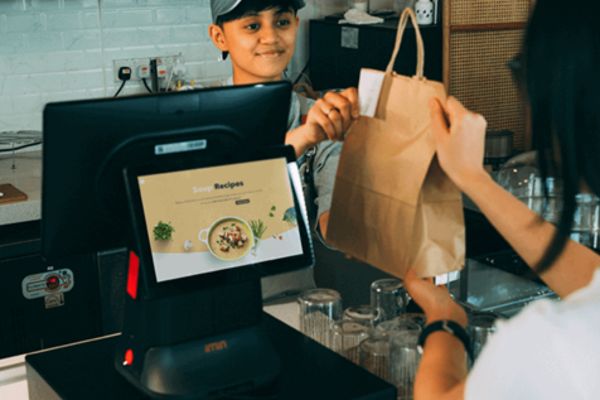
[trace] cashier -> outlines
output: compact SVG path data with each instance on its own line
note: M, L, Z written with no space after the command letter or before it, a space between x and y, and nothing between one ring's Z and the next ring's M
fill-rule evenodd
M231 59L232 69L232 76L228 83L236 85L251 84L286 79L284 74L294 53L299 24L297 13L306 3L302 0L211 0L211 8L213 23L209 28L209 34L214 45L222 52L223 56ZM359 116L358 94L356 88L349 88L340 92L330 92L316 101L299 96L293 92L288 122L288 131L285 142L294 147L306 179L309 212L313 209L319 235L325 232L328 220L334 181L341 150L341 141L351 125Z
M424 347L423 357L416 376L414 400L466 399L470 400L596 399L600 398L600 256L591 250L568 239L575 208L575 195L581 191L600 195L600 38L600 26L595 13L585 12L598 6L594 0L584 0L569 8L562 0L543 0L537 2L527 29L521 57L512 63L524 96L529 102L534 141L542 171L562 177L564 185L564 205L557 226L545 222L518 200L495 183L482 167L486 123L483 117L467 110L454 97L443 103L432 101L431 108L439 160L442 167L459 188L474 201L495 227L519 254L560 297L561 301L540 300L531 304L515 317L498 325L497 333L491 337L469 373L466 364L463 331L467 324L466 312L453 301L446 290L418 278L410 271L405 280L407 289L426 314L429 326L421 337Z
M232 76L227 84L240 85L284 80L284 73L294 53L299 23L297 13L305 4L303 0L210 0L212 23L208 30L213 43L222 53L223 57L231 59ZM330 92L316 101L292 94L288 123L288 131L284 141L295 148L303 178L309 216L315 223L315 232L321 239L326 232L336 171L341 151L341 142L346 132L359 115L358 97L356 88L350 88L340 92ZM264 298L295 292L314 286L312 270L304 270L265 278L262 283Z

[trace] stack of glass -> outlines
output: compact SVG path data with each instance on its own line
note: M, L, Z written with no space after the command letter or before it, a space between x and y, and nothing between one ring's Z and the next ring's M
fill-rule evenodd
M371 304L346 308L342 313L342 300L339 293L330 289L314 289L302 293L298 299L300 306L300 328L302 332L376 375L396 386L398 391L398 399L412 399L416 372L421 359L421 350L418 344L418 339L426 323L425 315L417 313L407 313L406 308L409 297L401 281L396 279L383 279L371 283ZM469 327L476 356L480 352L490 334L495 331L494 322L497 315L488 313L471 313Z
M340 295L337 291L329 289L311 289L302 293L298 298L300 313L300 330L306 335L327 347L331 347L331 325L342 318L342 300Z
M554 223L558 222L563 203L562 193L563 189L561 181L553 177L542 178L533 158L529 157L527 161L515 163L509 160L503 168L497 174L496 179L498 183L547 221ZM575 196L576 207L571 234L571 239L596 250L600 250L600 200L597 196L587 193L582 193Z

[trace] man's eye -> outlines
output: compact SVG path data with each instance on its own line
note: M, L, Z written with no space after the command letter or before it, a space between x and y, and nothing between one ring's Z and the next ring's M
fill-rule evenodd
M247 25L246 24L246 29L251 31L255 31L259 29L260 28L260 24L256 23L252 23Z
M277 21L277 26L282 27L289 26L291 23L292 22L288 19L281 19Z

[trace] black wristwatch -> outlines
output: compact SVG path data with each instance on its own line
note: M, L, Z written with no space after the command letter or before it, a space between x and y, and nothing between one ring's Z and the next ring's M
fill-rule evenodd
M471 361L473 361L473 352L469 335L465 329L461 325L454 321L450 320L439 320L429 324L424 328L419 337L418 344L422 349L428 336L433 333L439 331L444 331L453 335L463 343L466 352Z

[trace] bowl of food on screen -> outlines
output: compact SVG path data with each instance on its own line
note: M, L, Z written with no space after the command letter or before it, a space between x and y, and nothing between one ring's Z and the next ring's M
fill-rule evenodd
M199 232L198 239L207 246L209 251L215 258L225 261L234 261L242 258L248 254L254 245L254 237L250 225L243 219L236 217L224 217L216 220L208 229L204 229Z

